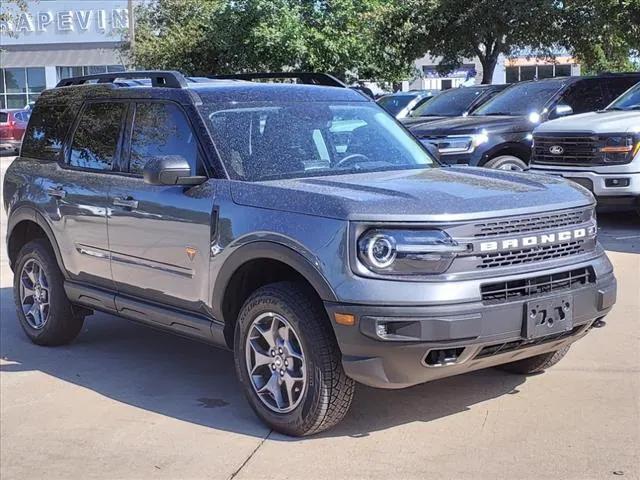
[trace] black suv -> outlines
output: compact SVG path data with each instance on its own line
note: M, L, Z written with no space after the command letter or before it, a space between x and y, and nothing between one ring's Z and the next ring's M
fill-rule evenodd
M560 77L518 83L495 96L468 116L422 124L407 126L413 134L423 142L436 145L444 163L487 167L508 170L521 171L527 168L530 159L532 143L532 132L541 122L569 115L601 110L640 80L640 73L611 74L589 77Z
M538 372L554 364L612 308L617 290L611 264L597 241L593 196L582 187L554 177L469 168L440 168L425 148L370 99L323 74L299 77L317 85L249 82L231 79L189 79L175 72L132 72L71 78L40 95L28 125L20 155L6 171L3 200L8 216L7 243L18 319L31 341L44 346L70 343L80 332L85 318L97 309L235 351L236 372L253 409L270 427L291 435L306 435L331 427L344 417L352 400L355 381L380 388L399 388L498 364L516 373Z
M466 116L471 113L510 85L504 84L497 84L495 85L480 85L450 89L443 92L421 105L410 113L408 117L400 119L401 123L407 127L413 130L420 126L437 120L441 120L450 117Z

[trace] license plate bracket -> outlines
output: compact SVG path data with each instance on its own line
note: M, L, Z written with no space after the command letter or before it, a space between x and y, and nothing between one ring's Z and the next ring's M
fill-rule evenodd
M530 340L545 336L552 335L569 331L573 328L573 295L564 295L537 299L526 302L525 307L525 318L523 324L523 337Z

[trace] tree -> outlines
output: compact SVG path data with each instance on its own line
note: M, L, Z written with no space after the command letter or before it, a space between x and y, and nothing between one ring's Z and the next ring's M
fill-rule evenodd
M572 0L562 4L561 17L563 21L561 30L562 38L561 43L582 63L583 71L589 73L596 73L604 71L614 71L635 70L635 65L631 62L631 57L636 56L640 50L640 25L637 20L640 16L640 0Z
M328 72L347 80L362 79L397 80L407 76L411 63L398 62L394 56L380 55L380 48L374 35L377 9L387 0L157 0L139 6L136 10L136 40L130 55L137 66L147 68L175 68L192 75L269 70L304 70Z
M2 0L0 3L0 28L3 34L8 34L9 25L15 22L18 16L23 12L27 10L27 5L26 0Z
M382 41L391 41L396 35L406 60L418 58L428 53L433 56L441 57L440 70L446 72L460 66L465 58L477 57L482 65L482 83L490 83L500 54L509 55L516 51L525 49L535 55L549 55L557 36L556 24L558 11L553 0L397 0L387 5L384 15L389 21L378 32Z

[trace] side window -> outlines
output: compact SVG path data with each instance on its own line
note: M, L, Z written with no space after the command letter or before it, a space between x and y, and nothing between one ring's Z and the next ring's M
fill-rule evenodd
M30 116L30 120L23 138L21 154L23 157L54 161L58 159L58 155L61 151L65 137L74 119L77 108L75 104L71 106L62 104L63 105L36 105Z
M602 83L597 80L583 80L569 87L568 91L563 96L561 102L571 107L574 114L585 113L601 109L605 107L607 103L602 90Z
M183 112L178 106L170 103L149 102L137 104L134 118L131 142L129 169L130 173L141 175L145 164L151 157L158 156L181 155L188 161L192 168L192 175L202 175L203 171L198 159L197 141Z
M126 103L90 103L83 111L79 120L72 142L68 164L73 167L97 170L110 170L114 162L118 143L127 107Z

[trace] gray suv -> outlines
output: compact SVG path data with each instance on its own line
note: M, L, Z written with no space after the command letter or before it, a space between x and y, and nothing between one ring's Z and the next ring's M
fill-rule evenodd
M401 388L494 365L521 374L542 371L563 357L571 344L599 325L615 303L616 287L612 266L598 242L593 196L585 189L560 178L467 167L442 167L416 139L371 100L327 75L298 75L299 84L185 77L176 72L134 72L70 78L40 95L27 128L21 154L6 171L3 202L8 215L7 243L18 317L27 336L38 345L63 345L78 336L86 316L100 310L234 351L238 378L254 411L272 428L290 435L309 435L331 427L344 417L353 398L355 382L382 388Z

